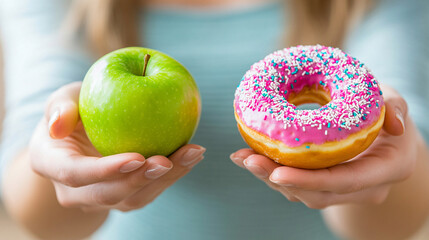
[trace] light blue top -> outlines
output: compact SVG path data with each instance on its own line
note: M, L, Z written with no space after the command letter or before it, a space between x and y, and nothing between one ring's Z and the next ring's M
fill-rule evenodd
M324 224L319 211L306 208L303 204L290 202L280 194L270 189L248 172L237 167L229 160L229 154L245 146L236 128L232 105L234 91L242 76L251 64L280 47L280 38L285 28L285 10L276 2L255 8L225 12L199 12L184 10L153 10L142 14L141 23L144 46L160 50L167 53L185 65L194 76L201 92L203 107L201 122L192 142L207 147L206 159L190 173L167 190L152 203L143 209L127 213L113 211L105 225L96 234L96 239L209 239L335 239ZM66 12L69 1L47 0L0 0L0 24L5 60L6 100L7 114L4 124L3 142L1 150L1 161L4 165L21 149L26 145L36 124L42 116L46 99L54 90L67 83L81 80L93 61L86 50L77 44L73 46L61 44L57 39L60 24ZM345 51L366 63L380 81L393 86L405 97L409 105L411 115L425 136L429 136L428 114L429 74L428 58L429 52L428 3L424 0L400 1L386 1L381 2L352 33L346 43Z

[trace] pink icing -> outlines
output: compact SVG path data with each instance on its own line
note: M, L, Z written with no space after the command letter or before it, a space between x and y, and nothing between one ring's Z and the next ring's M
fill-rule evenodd
M245 125L273 139L281 141L287 145L293 147L301 146L306 143L322 144L329 141L337 141L343 139L352 134L372 125L380 116L381 108L384 104L379 85L368 68L362 63L338 49L318 45L314 46L298 46L274 52L255 64L246 72L235 93L234 105L238 116ZM296 93L301 91L304 87L313 85L324 88L331 93L331 101L318 109L312 110L302 110L287 101L288 97L292 92Z

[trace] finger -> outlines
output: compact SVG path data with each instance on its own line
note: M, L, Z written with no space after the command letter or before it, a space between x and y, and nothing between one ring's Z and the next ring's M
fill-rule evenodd
M387 197L391 186L383 185L356 192L343 194L339 194L325 191L309 191L291 187L285 187L289 193L293 195L297 199L305 204L307 207L315 209L323 209L333 205L354 203L363 204L381 204Z
M150 183L142 188L137 192L123 201L117 208L123 211L127 211L140 208L144 206L152 201L160 194L166 189L175 183L179 179L186 175L191 169L195 165L204 158L203 153L205 152L205 148L197 145L192 144L188 144L178 150L168 158L173 162L174 166L168 173L161 177L156 181ZM154 156L160 158L163 156Z
M206 150L204 147L193 144L189 144L184 146L171 155L169 158L173 164L173 168L166 174L159 179L159 182L163 182L164 186L169 186L175 183L179 179L185 175L196 165L202 160L205 159L203 155Z
M282 186L294 187L306 190L317 191L328 191L338 193L349 193L358 191L385 183L398 181L404 177L401 168L397 166L396 161L391 160L387 164L386 160L394 156L385 156L385 159L379 156L373 155L364 155L359 159L325 169L310 170L294 168L283 166L275 169L270 177L271 181ZM386 155L389 151L385 151Z
M198 145L192 144L188 144L180 148L171 155L170 154L169 158L173 163L175 167L191 167L198 163L201 157L202 157L206 150L204 147Z
M46 157L42 159L37 159L37 161L32 161L32 166L35 171L44 176L71 187L78 187L93 184L99 182L124 176L124 174L135 171L144 165L145 159L143 156L137 153L125 153L103 157L102 158L85 156L72 152L57 151L53 150L52 152L52 157Z
M270 159L262 155L256 154L252 154L246 158L243 162L243 166L258 178L265 182L270 188L279 192L283 195L290 201L294 202L298 202L299 200L285 189L283 187L276 184L272 182L268 179L269 175L278 167L281 166ZM247 149L243 149L243 151L239 154L245 154L251 151L244 151Z
M123 178L94 184L77 188L71 188L65 185L62 193L58 198L62 200L62 204L68 206L83 206L87 207L96 206L108 206L112 207L146 186L153 181L161 183L154 186L158 189L163 190L172 184L185 174L190 171L191 167L201 160L205 149L197 145L190 144L181 148L168 158L161 156L154 156L147 159L145 164L138 170ZM174 162L176 163L173 168ZM170 159L175 161L170 161Z
M408 108L405 100L393 89L383 84L384 98L386 109L386 113L385 117L384 128L389 134L393 135L398 136L403 134L405 130L405 121L408 112Z
M269 176L274 170L275 169L280 166L280 165L276 163L272 160L262 155L257 154L253 154L251 155L245 159L243 163L247 170L248 170L252 173L257 177L263 180L267 180Z
M101 207L97 206L95 207L89 206L81 206L82 211L86 213L92 213L96 212L105 211L109 209L105 207Z
M277 167L281 166L270 159L262 155L257 154L253 154L251 155L245 159L243 163L246 169L248 170L258 178L266 183L272 189L280 192L291 201L296 201L296 199L286 191L280 191L282 190L280 186L270 181L268 177Z
M98 209L101 208L112 208L119 203L156 179L154 172L157 172L158 176L159 177L168 172L173 166L170 160L164 157L152 157L147 159L146 164L136 171L122 178L98 183L77 188L73 188L68 186L59 185L57 192L59 202L64 206L82 207Z
M121 211L125 212L141 208L152 202L154 200L165 190L170 186L164 181L152 181L147 185L138 190L138 191L130 196L124 197L122 201L118 201L117 205L105 205L89 206L83 207L83 211L91 212L109 209L117 209ZM117 194L117 192L114 193ZM108 197L111 198L111 196Z
M135 193L125 199L120 203L113 208L123 211L128 211L142 208L153 201L164 191L175 182L161 181L153 181L146 186L140 189Z
M204 158L203 154L205 153L206 149L201 146L193 144L187 144L176 151L171 155L167 158L173 163L173 168L166 174L159 179L161 181L167 181L167 185L171 185L186 174L197 164ZM162 156L157 156L160 157Z
M301 202L301 200L296 197L296 196L289 192L289 190L284 188L280 188L277 184L276 187L277 185L277 189L274 190L277 190L279 192L290 201L293 202Z
M75 82L70 84L69 84L62 87L52 94L48 101L45 113L45 117L48 122L50 136L55 139L60 139L65 137L71 134L75 128L79 118L78 107L78 101L81 84L81 82Z
M244 148L246 149L241 149L236 152L231 154L230 157L230 158L236 165L240 167L245 168L245 166L243 162L247 157L253 154L255 154L257 153L253 150L249 148Z

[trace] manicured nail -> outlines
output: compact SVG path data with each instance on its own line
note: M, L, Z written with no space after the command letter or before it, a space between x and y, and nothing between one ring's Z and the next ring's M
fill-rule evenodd
M402 131L404 134L405 130L405 125L403 116L401 111L397 108L395 109L396 115L395 114L396 118L400 121L403 131Z
M258 177L263 178L269 177L268 176L268 172L266 170L259 166L249 163L247 162L249 161L244 161L244 164L248 170Z
M285 187L296 187L296 185L287 183L284 183L276 181L270 179L270 181L278 185Z
M52 125L58 120L60 116L60 112L59 110L55 110L53 114L50 117L48 124L48 125L50 129Z
M281 178L278 174L278 173L279 172L275 171L271 174L270 179L270 181L276 184L286 187L296 187L296 185L288 183L285 183L281 182L280 178Z
M152 166L147 169L145 173L145 177L149 179L156 179L167 173L172 167L169 168L158 164L157 164L153 166Z
M230 156L230 159L233 161L241 161L244 159L242 157L236 156L236 153L232 153Z
M187 166L191 165L196 162L202 160L202 155L206 150L206 149L202 147L197 149L196 148L192 148L187 151L183 156L180 162L182 166Z
M126 173L134 171L141 167L144 163L144 161L141 161L133 160L121 166L119 170L122 173Z
M187 166L188 168L192 168L205 158L204 154L203 156L202 154L200 157L195 160L195 161L188 165Z
M238 166L242 168L247 168L245 167L243 162L244 158L241 157L236 155L236 153L233 153L230 155L230 159Z

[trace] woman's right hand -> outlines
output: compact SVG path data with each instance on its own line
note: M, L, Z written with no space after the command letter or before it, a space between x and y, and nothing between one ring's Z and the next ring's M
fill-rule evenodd
M48 102L44 117L40 122L35 131L32 138L29 151L32 168L37 173L51 180L55 188L57 198L62 207L78 207L88 211L114 209L126 211L142 208L153 200L165 190L186 174L202 159L205 148L197 145L189 144L180 148L168 158L163 156L153 156L146 159L138 153L124 153L105 157L101 156L91 144L79 119L78 106L78 101L81 82L76 82L65 86L53 93Z

